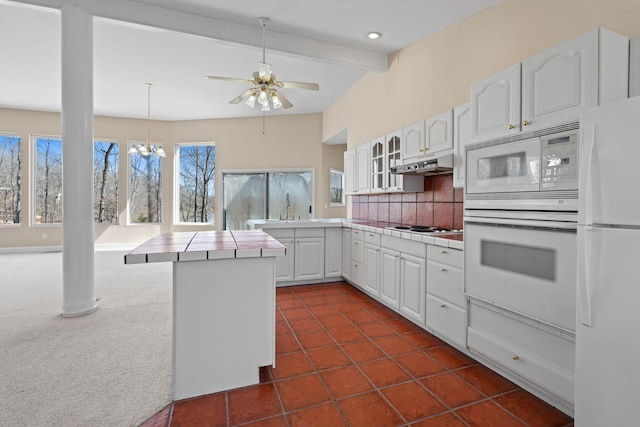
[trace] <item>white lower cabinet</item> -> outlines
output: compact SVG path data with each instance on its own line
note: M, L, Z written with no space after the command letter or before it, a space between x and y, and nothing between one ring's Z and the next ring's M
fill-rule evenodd
M350 280L351 252L351 229L347 228L341 228L342 236L342 275L345 279Z
M426 305L427 319L427 326L437 332L438 335L463 348L466 348L467 320L467 311L455 305L427 293L427 301Z
M379 285L380 281L380 234L371 232L365 232L364 236L365 240L364 257L364 289L370 294L378 298L380 294L380 289Z
M275 270L276 282L285 282L294 280L294 275L295 243L295 229L266 229L265 232L273 237L286 248L284 256L275 257Z
M365 246L363 236L363 231L361 230L352 229L351 231L350 270L351 282L360 288L364 288L364 278L365 272L364 268L365 252Z
M294 274L295 280L301 280L324 279L324 237L295 237L295 263Z
M342 253L343 249L342 240L342 228L328 228L324 229L324 247L325 251L324 258L324 278L337 277L342 276L342 268L343 258Z
M400 312L406 317L420 325L425 325L426 303L425 292L426 294L426 262L424 258L420 258L409 254L401 254L400 263L401 280L400 278L401 297Z
M380 253L380 300L397 311L399 310L400 276L400 252L382 247Z
M343 276L344 264L350 268L350 233L346 233L347 238L342 227L300 227L296 228L263 228L264 231L273 237L286 248L286 254L275 258L276 269L276 282L280 285L296 284L296 282L309 283L316 281L329 281L333 278L339 278ZM346 257L342 254L346 253Z
M467 323L468 315L466 298L464 294L464 275L463 268L464 262L463 251L434 245L427 245L427 311L426 322L427 328L434 331L437 335L445 340L462 348L466 348L467 334Z

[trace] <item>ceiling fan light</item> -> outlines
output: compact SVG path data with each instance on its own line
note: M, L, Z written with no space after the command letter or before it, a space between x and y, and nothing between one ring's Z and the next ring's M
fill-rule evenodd
M261 90L259 95L258 98L258 102L264 107L268 107L269 99L268 101L268 96L265 90ZM263 107L263 111L265 111L264 109Z
M245 104L251 108L254 108L257 97L255 93L255 92L251 94L251 95L245 102Z
M279 98L277 93L273 93L275 94L272 94L272 102L274 110L277 109L281 108L283 105Z
M261 80L266 81L270 80L271 78L271 65L263 62L259 62L258 65L258 75Z

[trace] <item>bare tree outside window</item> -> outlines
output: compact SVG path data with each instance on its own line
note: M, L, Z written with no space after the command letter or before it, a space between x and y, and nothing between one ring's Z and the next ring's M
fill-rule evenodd
M162 205L161 195L162 189L161 181L162 167L161 158L155 155L143 156L139 154L129 154L130 158L129 207L129 219L130 223L158 223L162 221L161 211Z
M179 193L178 222L207 223L213 224L215 220L215 145L209 144L179 145L177 153L179 176Z
M19 224L21 213L21 167L20 138L17 136L5 135L0 135L0 224Z
M345 205L344 184L344 172L339 170L334 169L330 169L330 206L341 206Z
M94 222L101 223L118 224L118 196L119 192L118 183L118 173L119 147L116 142L95 141L94 144Z
M62 142L60 138L42 137L35 137L35 162L34 167L35 179L34 222L37 224L53 224L62 223Z

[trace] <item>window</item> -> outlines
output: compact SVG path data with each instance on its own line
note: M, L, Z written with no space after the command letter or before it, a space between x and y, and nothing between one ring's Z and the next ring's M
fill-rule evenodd
M177 202L177 221L181 223L204 223L213 224L215 220L215 145L211 143L201 143L197 144L178 144L176 154L177 169L179 173L177 193L179 196L175 198Z
M330 206L345 206L344 181L344 175L343 171L338 170L334 169L330 169Z
M35 136L33 139L35 157L34 166L34 194L33 215L35 224L58 224L62 223L62 141L60 138L41 136Z
M118 172L119 148L117 142L105 141L94 141L94 222L101 223L118 224Z
M312 213L313 187L313 171L307 170L301 171L229 172L223 173L223 197L224 201L223 224L223 229L248 229L247 220L268 218L277 219L308 219Z
M0 135L0 224L19 224L21 212L21 166L20 137L11 135Z
M129 223L158 223L162 221L161 212L162 196L161 174L162 176L162 165L161 158L155 155L150 155L144 156L137 153L129 153L130 164L129 183ZM131 143L130 148L138 143Z

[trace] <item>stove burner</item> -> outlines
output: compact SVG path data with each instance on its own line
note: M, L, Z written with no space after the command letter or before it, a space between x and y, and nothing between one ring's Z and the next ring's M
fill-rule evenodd
M454 232L459 230L454 230L446 228L441 228L429 226L414 225L412 226L399 225L394 227L395 229L421 233L437 233Z

